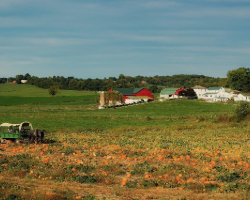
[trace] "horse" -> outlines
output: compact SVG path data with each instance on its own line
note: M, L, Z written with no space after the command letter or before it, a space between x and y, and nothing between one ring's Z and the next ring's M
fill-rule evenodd
M44 130L40 130L37 129L33 130L29 130L27 131L27 135L29 139L30 142L43 142L44 137L46 133L46 131Z
M34 130L29 130L27 131L27 135L29 139L29 142L35 142L36 141L37 143L38 139L38 129Z
M37 138L39 142L43 142L44 137L46 133L46 131L44 130L38 130Z

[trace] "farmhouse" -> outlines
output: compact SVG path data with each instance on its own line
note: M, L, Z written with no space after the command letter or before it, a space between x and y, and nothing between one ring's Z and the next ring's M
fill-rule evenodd
M154 96L153 96L152 92L145 88L112 88L108 91L117 91L123 95L125 104L127 104L138 103L138 102L143 100L145 102L154 100Z
M164 99L168 99L179 98L179 92L185 90L182 88L166 88L162 90L161 90L160 94L160 98Z
M193 87L190 88L193 89L195 92L197 97L199 98L203 98L203 94L206 93L207 89L208 88L198 85L196 85Z
M248 93L242 93L240 94L235 97L234 96L234 101L246 101L250 102L250 94Z
M225 89L226 88L220 87L209 87L206 92L206 93L203 94L202 97L204 99L207 101L213 102L216 101L226 101L231 100L232 97L236 95L235 94L227 92Z

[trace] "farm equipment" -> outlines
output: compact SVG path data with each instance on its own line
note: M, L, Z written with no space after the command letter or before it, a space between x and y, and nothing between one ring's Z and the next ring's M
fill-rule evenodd
M18 143L21 141L27 140L32 141L38 141L39 139L42 140L44 136L44 132L46 131L33 130L32 124L29 122L23 122L20 124L18 124L4 123L0 125L0 134L1 142L7 140L12 140L17 142Z

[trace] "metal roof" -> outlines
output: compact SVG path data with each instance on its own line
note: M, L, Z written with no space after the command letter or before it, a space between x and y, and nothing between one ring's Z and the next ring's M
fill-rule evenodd
M223 87L209 87L208 90L218 90L222 88Z
M250 96L250 93L240 93L244 96Z
M202 95L208 95L213 94L217 94L219 93L215 93L209 92L211 93L207 92L209 93L205 93Z
M26 121L27 122L23 122L20 124L16 124L6 123L2 123L0 126L1 127L11 127L11 126L15 127L19 127L19 131L21 131L22 127L29 126L31 127L31 130L33 130L32 124L31 123Z
M190 87L193 89L206 89L208 88L198 85L193 86L195 87Z
M217 99L228 99L228 97L214 97Z
M145 88L111 88L115 91L119 91L118 92L124 95L134 95L134 93L137 93L143 89Z
M160 95L170 95L175 94L176 90L180 89L178 88L166 88L162 90L161 89Z

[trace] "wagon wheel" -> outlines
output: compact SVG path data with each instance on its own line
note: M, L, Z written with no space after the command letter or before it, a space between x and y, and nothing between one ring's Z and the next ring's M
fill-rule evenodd
M19 144L21 140L20 139L16 139L15 142L15 143Z
M30 143L34 142L34 139L31 135L28 139L29 144Z
M5 143L6 140L2 138L0 138L0 143Z
M39 143L39 136L37 134L34 140L35 141L38 143Z

